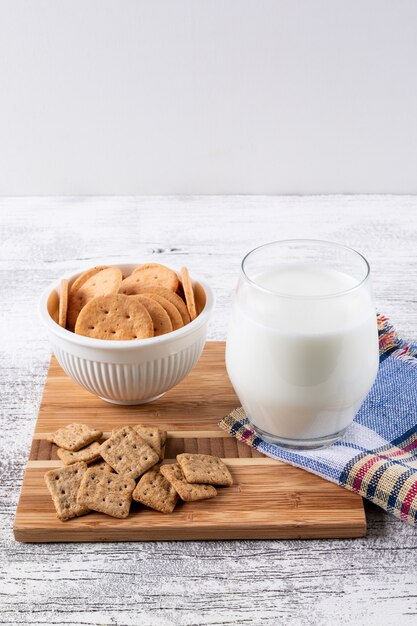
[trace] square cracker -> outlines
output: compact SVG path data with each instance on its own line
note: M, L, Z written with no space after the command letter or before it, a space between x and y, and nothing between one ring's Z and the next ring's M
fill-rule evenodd
M106 471L96 469L92 467L87 469L83 477L78 494L77 501L80 506L118 518L126 518L129 513L132 497L132 493L135 487L135 481L131 478Z
M224 486L230 486L234 483L229 470L221 459L210 455L198 454L192 454L184 453L177 455L176 458L188 482L193 484L200 483Z
M161 430L160 428L161 446L163 447L165 446L167 438L167 431L165 430Z
M151 469L141 477L133 493L133 499L155 510L165 513L170 513L174 510L178 497L177 492L169 481L156 469Z
M166 430L160 430L161 442L161 449L160 460L162 461L165 457L166 450L167 432Z
M91 443L91 442L96 441L102 436L102 431L92 428L87 425L78 423L72 423L64 427L47 436L47 440L55 443L58 447L75 452Z
M135 480L159 461L159 456L143 439L133 427L125 426L114 433L100 446L100 453L103 458L117 473L126 475Z
M161 431L156 427L142 424L138 424L133 427L149 446L153 448L158 455L158 457L161 457L162 448L161 437Z
M147 425L142 424L138 424L131 427L138 432L138 433L147 444L155 450L159 457L161 457L162 447L162 434L158 427ZM113 435L121 429L117 428L112 430Z
M89 467L90 470L90 468L94 468L100 471L114 472L113 468L105 461L101 459L96 462L92 463Z
M58 448L57 453L58 457L63 461L65 465L69 465L79 461L83 461L88 464L100 458L100 444L96 441L83 448L75 452L72 452L63 448Z
M87 469L86 463L82 462L78 462L68 466L50 470L44 476L46 485L50 493L59 519L63 521L85 514L89 512L89 508L86 506L77 502L77 496L82 479Z
M212 498L218 494L216 490L212 485L190 484L186 481L184 474L178 464L168 464L166 465L162 465L160 470L162 475L169 481L183 501L188 502Z

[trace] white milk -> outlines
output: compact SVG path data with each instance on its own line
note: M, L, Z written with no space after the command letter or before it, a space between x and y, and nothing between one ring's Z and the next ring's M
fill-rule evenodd
M244 280L240 282L233 304L227 343L226 360L229 377L241 402L253 424L264 432L279 438L298 440L318 439L339 433L350 424L374 381L378 367L378 347L376 317L371 296L366 286L342 294L356 285L355 279L338 271L318 268L312 265L286 265L256 276L255 283L275 294L260 290ZM319 299L303 298L290 296L317 296Z

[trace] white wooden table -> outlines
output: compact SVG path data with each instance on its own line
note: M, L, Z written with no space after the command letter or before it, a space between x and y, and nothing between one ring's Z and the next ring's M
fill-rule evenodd
M185 264L208 279L217 292L218 304L210 331L210 339L225 339L229 304L241 258L249 249L268 240L299 237L322 238L346 243L362 251L371 263L378 309L393 318L404 337L417 339L417 197L334 196L271 198L260 197L0 199L1 336L0 353L1 416L0 475L0 624L110 624L125 625L282 624L417 624L417 531L371 505L367 506L368 536L360 540L268 541L38 545L15 544L11 526L50 354L50 350L37 317L37 300L42 289L57 276L94 263L97 258L106 257L160 261L176 267Z

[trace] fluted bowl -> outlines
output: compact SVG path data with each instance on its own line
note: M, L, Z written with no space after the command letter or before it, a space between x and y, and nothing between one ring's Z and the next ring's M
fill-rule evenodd
M125 405L142 404L155 400L184 379L196 364L204 347L208 324L215 302L213 291L205 280L192 278L198 314L195 320L181 328L161 336L145 339L122 341L103 340L79 335L63 328L57 322L61 279L51 284L41 296L40 307L41 318L45 326L57 360L67 375L84 388L107 402ZM120 268L124 275L129 274L138 264L111 264ZM70 286L81 272L68 278Z

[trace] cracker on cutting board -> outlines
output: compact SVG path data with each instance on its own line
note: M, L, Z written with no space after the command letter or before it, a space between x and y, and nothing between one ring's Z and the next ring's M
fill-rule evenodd
M154 336L159 336L171 332L173 328L171 320L166 310L155 300L145 295L140 294L132 297L136 299L145 307L152 319L154 330Z
M162 474L172 485L182 500L186 502L196 501L215 497L217 493L216 489L211 485L193 484L188 483L179 465L177 464L168 464L161 466L160 470Z
M125 518L129 514L132 497L132 493L135 487L135 481L131 478L111 472L97 470L95 467L87 469L82 479L77 498L77 502L81 506L87 507L92 510L103 513L118 518Z
M161 449L160 460L163 460L165 457L166 448L167 432L166 430L160 430L161 444Z
M100 447L100 453L104 460L119 474L123 474L132 478L136 479L159 461L159 456L145 441L138 433L135 429L129 426L125 426L112 434Z
M45 473L44 477L46 485L51 495L56 511L58 518L63 521L88 513L89 509L86 505L82 504L77 501L77 496L82 479L87 470L87 465L83 462L78 462L68 466L51 470Z
M198 483L202 483L223 486L230 486L234 483L229 470L223 461L217 457L209 455L183 453L176 456L176 459L182 470L187 481L193 484Z
M163 265L155 263L150 263L146 264L142 264L135 268L129 278L132 278L131 283L136 282L144 283L148 285L164 287L173 292L177 290L179 282L176 272Z
M70 291L67 320L67 325L70 330L74 330L79 313L88 302L97 297L117 293L121 284L123 279L121 270L114 267L109 267L99 271L91 276L78 288L74 291Z
M142 424L139 424L131 426L153 450L157 453L159 457L161 456L162 446L161 438L162 440L161 432L158 427L147 425ZM112 430L112 435L118 432L121 428L117 428Z
M141 477L133 493L133 499L155 510L165 513L171 513L174 509L178 498L178 494L170 482L156 469L151 469Z
M197 317L197 312L194 292L193 287L189 273L187 267L182 267L180 271L181 278L188 311L192 321Z
M90 468L94 468L100 471L114 472L113 468L105 461L103 460L99 460L97 461L92 463L89 467Z
M161 445L164 446L165 446L167 438L167 431L165 430L161 430L160 428Z
M61 327L66 328L67 319L68 301L68 279L62 279L60 285L59 307L58 314L58 322Z
M85 305L78 316L75 328L75 333L85 336L102 339L113 340L120 340L141 339L153 337L154 333L152 319L145 307L135 298L130 298L121 294L108 294L110 295L96 297Z
M75 452L67 450L63 448L58 448L57 453L58 457L63 461L65 465L69 465L79 461L83 461L88 464L93 462L100 458L100 445L96 440L90 444L83 448L82 448Z
M90 428L88 425L80 423L72 423L46 436L46 439L54 443L59 447L74 452L101 438L103 432L94 428Z
M149 446L152 447L159 457L161 456L162 447L161 440L161 431L156 427L142 424L138 424L133 427Z

